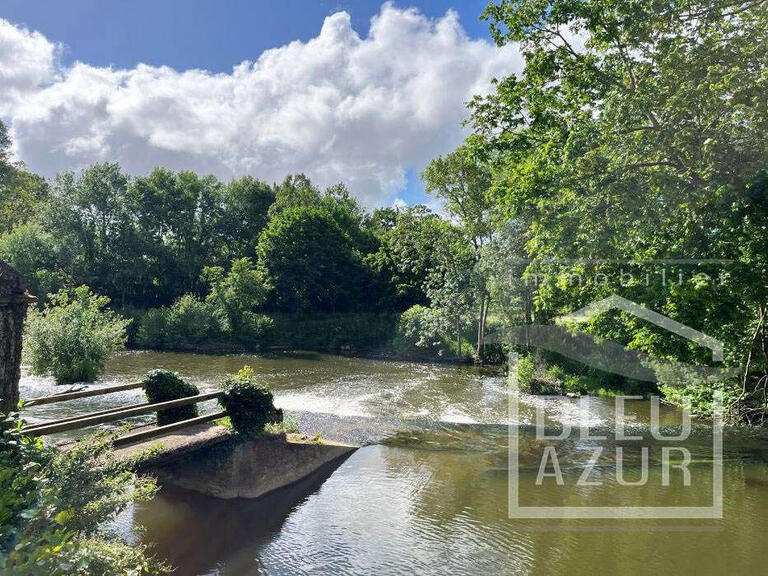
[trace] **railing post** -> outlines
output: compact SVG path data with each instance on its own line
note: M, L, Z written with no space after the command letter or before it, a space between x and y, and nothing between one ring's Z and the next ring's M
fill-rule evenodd
M21 359L23 327L28 305L36 299L28 294L23 276L11 266L0 259L0 413L7 413L15 410L19 400L19 386Z

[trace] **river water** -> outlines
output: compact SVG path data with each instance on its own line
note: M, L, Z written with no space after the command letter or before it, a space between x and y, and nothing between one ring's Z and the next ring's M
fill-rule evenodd
M131 351L113 359L99 385L131 382L153 367L175 370L204 390L214 390L222 377L249 363L273 387L277 405L298 418L303 432L365 444L334 471L324 473L259 501L222 501L165 487L152 502L131 508L115 525L127 539L153 544L156 554L178 568L177 574L569 574L766 574L765 552L768 541L768 441L764 435L747 431L727 431L724 441L723 518L705 520L647 520L509 519L509 392L506 378L466 367L346 358L308 353L273 356L214 356ZM650 440L648 480L643 486L619 486L615 453L623 445L625 481L643 477L642 455L614 439L615 405L611 399L548 399L512 393L519 406L518 477L521 504L528 506L703 506L711 503L714 492L711 435L706 423L697 423L685 444L692 452L687 486L681 469L664 487L659 456L661 442ZM543 442L534 438L532 428L538 407L552 426L587 424L606 440L572 437L557 444L564 487L551 476L537 486ZM129 392L29 409L28 420L39 421L141 401L141 392ZM628 430L647 437L651 411L647 401L630 401L623 420ZM54 392L50 379L22 376L23 399ZM676 431L681 414L662 405L660 423L664 431ZM605 449L585 486L578 483L596 446Z

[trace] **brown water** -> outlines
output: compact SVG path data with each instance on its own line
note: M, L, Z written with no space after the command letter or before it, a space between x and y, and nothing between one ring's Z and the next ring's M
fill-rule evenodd
M259 501L221 501L170 489L163 490L152 502L130 510L116 525L127 538L152 543L158 555L172 562L181 574L678 574L764 574L768 524L768 443L763 436L739 432L726 433L723 473L724 514L721 520L516 520L508 518L508 388L504 377L480 374L470 368L355 359L310 354L275 357L211 356L130 352L113 360L103 383L128 382L152 367L175 369L204 389L214 388L222 375L250 363L275 389L276 403L297 414L304 428L322 427L331 436L350 434L374 443L361 448L337 469ZM712 497L711 437L704 424L698 424L687 444L693 455L690 488L674 475L670 486L662 486L656 442L651 448L649 482L641 487L618 486L613 455L617 441L571 440L559 443L565 487L551 481L535 488L540 444L525 426L520 441L521 502L529 505L636 506L706 505ZM535 407L544 406L550 423L579 421L579 401L567 399L550 400L521 395L520 424L532 424ZM31 414L36 419L60 418L65 410L99 409L139 398L134 392L75 403L40 407ZM606 431L616 419L610 399L590 399L586 421ZM606 448L594 473L601 486L575 486L594 445ZM627 424L646 432L649 410L646 401L629 403ZM24 377L22 387L23 398L50 392L49 380ZM633 452L625 465L629 479L639 478L639 455ZM662 411L662 425L674 426L680 418L675 409Z

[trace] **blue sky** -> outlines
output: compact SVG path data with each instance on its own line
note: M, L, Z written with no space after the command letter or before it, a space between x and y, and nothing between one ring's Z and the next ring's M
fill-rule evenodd
M355 30L364 35L368 31L370 20L380 9L381 2L366 0L56 0L3 0L0 10L0 17L39 31L49 38L65 44L64 61L80 60L96 66L132 67L139 63L170 66L179 70L200 68L216 72L229 72L234 65L244 60L254 60L262 51L296 40L305 41L317 34L326 16L341 11L349 12ZM479 15L486 3L481 1L441 0L416 0L409 2L393 2L398 7L416 7L426 16L441 17L451 8L459 13L463 27L470 37L489 38L487 24L479 20Z
M48 177L63 169L78 169L96 161L117 160L131 173L144 173L156 165L233 177L246 173L271 181L302 170L323 186L343 180L367 206L390 204L397 198L412 204L426 200L418 175L430 158L454 149L465 136L466 101L488 87L492 77L520 69L519 54L511 48L500 49L491 44L486 23L478 20L485 3L432 0L390 3L356 0L118 0L4 0L0 8L0 65L6 82L0 88L0 118L12 128L17 157Z

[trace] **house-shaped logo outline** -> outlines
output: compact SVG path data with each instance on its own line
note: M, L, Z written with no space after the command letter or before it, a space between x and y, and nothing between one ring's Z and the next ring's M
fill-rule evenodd
M582 323L610 310L616 309L626 312L709 349L712 351L712 360L716 362L722 362L724 353L724 346L722 342L701 332L618 295L614 294L601 300L596 301L574 312L557 318L556 322L560 324L573 323Z

